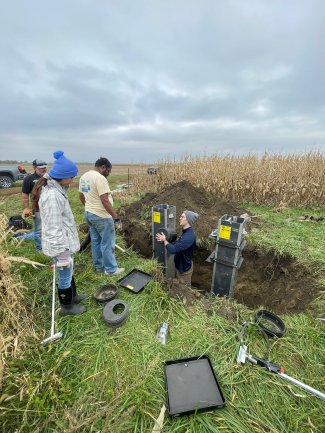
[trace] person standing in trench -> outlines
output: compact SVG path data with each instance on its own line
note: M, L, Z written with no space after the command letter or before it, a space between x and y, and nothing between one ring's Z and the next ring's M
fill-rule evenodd
M193 272L193 253L196 246L196 236L192 226L196 221L199 215L197 213L186 210L182 212L180 219L180 224L182 228L182 235L172 244L168 242L164 233L157 233L156 236L157 241L163 242L168 252L174 255L174 260L176 271L176 278L182 283L191 286L191 280Z

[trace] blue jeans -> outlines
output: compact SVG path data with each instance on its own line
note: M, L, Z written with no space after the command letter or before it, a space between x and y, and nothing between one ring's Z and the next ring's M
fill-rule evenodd
M34 238L35 246L38 251L42 251L41 238L41 221L40 212L35 212L34 215Z
M58 289L66 289L70 288L73 274L73 259L72 257L72 262L70 266L71 267L66 267L58 268L57 266L58 282ZM57 258L55 257L51 259L55 265L57 262Z
M97 271L104 270L109 273L115 272L118 267L115 256L115 228L113 218L103 218L86 211L85 214L85 218L89 225L90 231L92 254L93 262Z

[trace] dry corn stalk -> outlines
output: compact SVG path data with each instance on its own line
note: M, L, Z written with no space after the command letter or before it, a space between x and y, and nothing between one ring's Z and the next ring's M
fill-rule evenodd
M6 240L10 233L6 231L7 221L6 215L0 214L0 232L4 234L0 237L0 303L1 307L0 312L0 390L2 386L5 370L5 364L8 359L17 356L24 347L24 338L32 332L32 314L27 312L23 294L23 286L20 279L10 273L10 262L14 260L32 264L35 266L40 264L33 262L26 258L8 257L6 246Z
M185 155L179 163L171 160L166 160L158 164L158 175L140 175L132 178L132 191L145 192L158 192L177 182L187 180L194 186L202 189L218 198L250 202L275 206L302 206L309 207L325 205L325 155L320 152L311 152L304 154L278 155L265 154L261 157L256 155L236 156L230 155L222 156L214 155L210 157L193 157Z

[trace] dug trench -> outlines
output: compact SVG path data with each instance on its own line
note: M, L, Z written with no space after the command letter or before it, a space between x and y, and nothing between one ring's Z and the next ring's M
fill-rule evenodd
M211 290L213 264L206 262L206 260L215 247L215 241L208 238L211 231L217 227L218 219L225 214L232 215L240 215L248 212L238 204L232 201L227 201L210 196L204 191L185 181L173 185L160 194L148 193L140 200L124 208L123 215L124 238L127 244L145 258L152 258L152 245L151 230L152 222L151 213L152 207L158 204L167 204L176 206L176 211L178 215L184 210L192 210L200 214L195 226L198 243L193 259L194 267L192 282L192 292L181 286L174 280L162 280L162 288L168 292L170 296L178 298L186 304L190 304ZM308 269L303 267L294 257L280 255L274 250L269 251L255 246L248 242L243 252L243 263L238 272L235 286L234 300L251 308L264 307L276 313L296 313L306 310L312 301L323 288L319 284ZM252 217L252 222L248 223L246 228L248 233L256 223Z

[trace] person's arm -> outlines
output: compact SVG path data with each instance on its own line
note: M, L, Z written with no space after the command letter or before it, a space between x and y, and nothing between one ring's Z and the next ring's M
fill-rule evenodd
M32 213L32 211L29 206L30 206L29 201L29 194L22 192L21 195L22 202L23 208L23 217L30 216Z
M119 219L118 215L117 214L109 200L108 196L108 192L104 194L100 195L100 199L104 208L112 217L115 220Z
M84 206L85 204L85 197L83 193L81 192L79 192L79 197L80 201Z
M165 246L166 246L167 251L171 254L175 254L181 251L183 251L190 247L194 243L195 239L193 232L186 232L182 234L182 235L174 244L170 244L166 239L165 235L162 233L157 233L156 238L159 241L163 241Z

